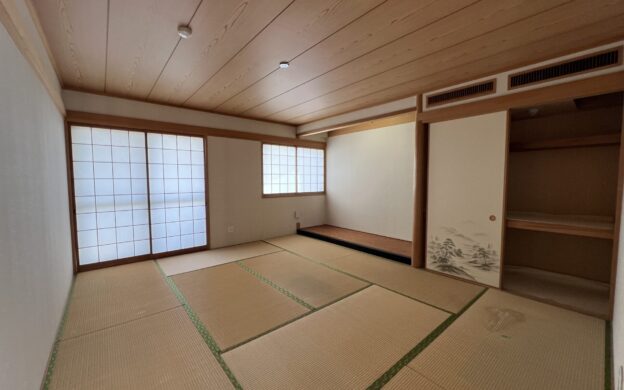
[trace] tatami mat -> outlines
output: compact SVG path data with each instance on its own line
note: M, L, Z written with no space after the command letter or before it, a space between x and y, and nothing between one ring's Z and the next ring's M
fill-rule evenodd
M284 249L295 253L307 258L318 260L323 260L336 258L358 253L357 251L349 249L345 247L329 243L300 235L291 235L267 240L267 242Z
M244 388L263 389L340 389L365 388L371 384L448 317L447 313L376 286L372 286L224 354L224 359Z
M201 269L253 257L275 252L282 250L277 247L261 241L249 243L199 252L171 257L157 260L164 273L169 276Z
M385 390L445 390L445 389L437 385L426 378L409 367L406 366L399 371L383 388Z
M440 336L411 362L407 365L446 389L520 389L549 390L553 389L578 390L604 389L605 331L605 321L512 295L497 290L490 289Z
M460 310L482 291L483 287L468 283L402 264L364 253L359 252L349 256L325 260L321 261L330 266L400 293L421 301L454 313Z
M307 312L307 309L278 291L250 274L237 264L233 263L174 276L173 280L188 302L193 310L208 329L221 349L225 349L265 332L297 317Z
M62 338L66 339L109 327L133 320L166 310L181 305L174 295L170 290L154 262L148 261L80 273L76 277L72 295L69 301L67 319Z
M314 307L320 307L358 290L369 284L302 258L289 252L283 251L275 253L257 257L243 261L243 263L264 277L284 288Z
M129 389L220 389L234 388L228 378L183 309L180 307L100 331L61 342L59 347L49 389L112 389L116 390Z

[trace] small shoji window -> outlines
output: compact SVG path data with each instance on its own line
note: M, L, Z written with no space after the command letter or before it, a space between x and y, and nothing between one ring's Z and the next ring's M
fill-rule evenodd
M263 144L263 194L288 194L296 192L296 148L291 146L275 145Z
M297 150L297 192L303 193L316 192L324 192L324 150L298 147Z
M315 193L324 192L324 151L320 149L304 148L300 147L265 144L263 146L263 195L271 195L305 193Z

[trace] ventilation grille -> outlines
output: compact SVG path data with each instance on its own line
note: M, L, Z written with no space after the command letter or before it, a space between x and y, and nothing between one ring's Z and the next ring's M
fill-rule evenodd
M496 89L496 79L492 79L487 81L452 90L432 95L427 96L427 106L429 107L467 99L482 95L494 93Z
M622 55L621 48L611 50L574 59L564 62L520 73L509 75L509 89L515 88L565 77L618 65L620 64Z

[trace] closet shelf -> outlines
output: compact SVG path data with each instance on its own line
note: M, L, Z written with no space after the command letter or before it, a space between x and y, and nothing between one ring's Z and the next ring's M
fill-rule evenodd
M571 235L607 239L613 239L613 233L614 225L613 218L598 216L576 215L560 215L540 213L524 212L508 212L506 222L507 228L547 232Z
M620 133L614 133L612 134L606 134L581 137L565 138L555 139L526 142L510 143L510 152L517 152L541 150L554 149L595 146L616 145L620 143Z

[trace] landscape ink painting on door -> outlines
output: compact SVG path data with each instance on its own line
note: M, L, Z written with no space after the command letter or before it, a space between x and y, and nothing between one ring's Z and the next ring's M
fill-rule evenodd
M469 280L496 287L500 287L502 238L504 223L504 196L508 129L507 124L507 111L429 124L429 157L427 223L427 268Z

